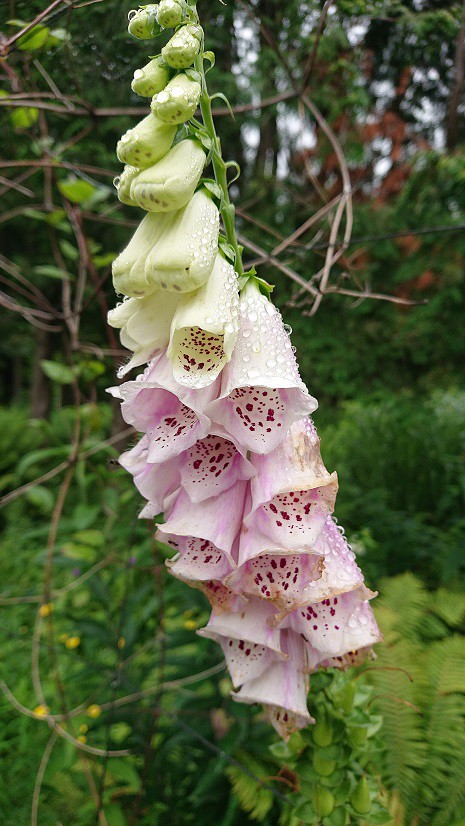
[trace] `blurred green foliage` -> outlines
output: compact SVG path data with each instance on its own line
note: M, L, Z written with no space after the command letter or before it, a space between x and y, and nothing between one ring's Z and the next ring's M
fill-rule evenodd
M99 349L108 347L104 306L114 304L109 268L140 216L117 203L110 180L118 171L114 148L121 133L135 122L133 116L88 116L94 108L144 105L129 89L133 70L146 61L149 46L132 41L125 32L128 5L106 1L54 14L20 39L0 80L2 157L21 163L51 157L56 165L48 180L38 168L15 189L2 183L2 277L6 292L24 276L55 307L61 308L64 272L74 290L82 256L66 206L70 203L83 226L96 280L86 285L80 337L85 347L71 351L63 326L43 336L16 314L3 312L0 346L0 401L16 405L0 411L0 495L34 482L0 512L2 646L0 650L0 678L36 719L24 715L0 693L1 824L7 826L29 823L37 772L51 735L34 684L37 653L45 700L53 715L77 708L65 731L83 746L130 750L130 756L105 758L84 753L61 736L53 746L39 797L38 824L96 825L99 797L109 826L180 824L235 826L257 821L269 826L322 822L324 826L390 822L399 826L460 826L464 821L464 596L463 592L464 506L464 233L443 228L465 224L464 107L456 111L456 141L448 141L448 105L454 85L454 59L461 12L459 3L339 0L332 6L314 57L308 91L338 135L347 158L354 188L355 220L352 244L333 269L332 283L419 302L412 306L328 295L315 317L306 316L307 303L276 270L265 264L258 273L277 286L273 295L291 326L303 377L321 403L316 418L326 464L341 479L336 510L372 587L381 590L374 607L386 638L366 676L321 674L311 680L310 706L321 728L335 729L327 746L310 730L283 745L262 721L258 709L233 704L218 648L193 634L208 618L204 596L169 577L148 525L136 519L141 503L126 474L114 463L119 450L102 444L114 429L113 412L102 400L114 374L114 362ZM341 187L329 144L308 118L303 142L295 100L217 120L226 157L240 162L244 173L231 191L237 203L259 226L238 215L241 231L268 252L322 205L304 165L327 201ZM273 47L241 5L199 4L209 46L217 52L210 90L222 90L236 106L288 89L287 74ZM253 0L252 8L272 33L299 80L315 47L321 4L316 2ZM71 390L76 379L81 396L78 407L83 438L54 542L51 611L43 606L42 632L34 638L54 511L66 466L53 477L42 477L70 457L76 417ZM330 225L323 221L312 249L294 244L280 257L307 279L321 267ZM49 78L87 114L47 111L32 103L51 92ZM10 0L8 15L29 21L46 5L40 0ZM46 416L30 419L29 394L39 375ZM7 106L9 96L27 91L39 96L26 105ZM337 695L356 686L356 703L342 712ZM10 37L21 25L1 20L0 29ZM19 175L24 169L1 168L0 175ZM376 799L378 776L383 807Z

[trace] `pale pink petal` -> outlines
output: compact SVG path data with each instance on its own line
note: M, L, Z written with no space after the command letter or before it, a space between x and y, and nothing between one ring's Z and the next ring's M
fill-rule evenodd
M217 390L215 384L202 390L190 391L183 388L174 381L170 364L164 352L152 360L144 373L135 380L120 385L117 391L123 402L121 407L123 418L138 430L148 434L148 462L153 463L164 461L178 455L189 448L198 440L206 436L210 428L210 419L202 412Z
M182 487L186 490L192 502L200 502L224 491L231 487L236 481L250 479L255 473L253 466L239 451L231 441L220 436L210 434L203 439L196 442L180 459L180 470Z
M284 438L291 423L316 410L317 402L309 394L300 377L289 337L286 332L279 311L259 292L258 288L251 280L241 293L239 311L239 335L229 364L224 368L220 398L209 406L208 415L248 449L258 453L266 453L274 449Z
M243 610L232 612L212 613L207 627L198 631L199 635L215 640L221 645L234 687L237 687L247 680L257 677L277 659L285 656L281 650L280 643L281 632L271 628L267 625L267 620L272 612L266 604L259 600L251 600Z
M304 673L304 657L303 642L299 636L290 632L282 632L282 650L289 655L286 661L275 661L259 676L244 683L240 690L232 695L233 699L250 704L261 703L267 707L266 712L268 718L274 727L283 738L287 739L293 731L304 727L315 721L310 716L307 709L306 699L308 688L308 681Z
M135 485L140 492L149 502L151 506L144 514L144 518L149 518L153 515L157 515L163 511L166 497L179 487L180 481L178 460L174 458L159 464L152 464L147 461L149 445L149 438L145 435L132 449L122 454L119 458L119 463L133 475Z
M220 581L212 579L201 583L198 586L203 592L211 603L212 608L217 614L223 611L236 611L242 608L246 608L248 601L244 595L235 593Z
M266 456L252 455L251 460L258 474L251 479L251 508L244 521L244 529L242 533L239 559L240 565L263 551L281 550L312 550L329 512L333 510L337 489L337 475L328 473L323 464L319 448L319 441L312 423L306 418L293 425L281 445Z
M203 538L173 535L160 530L157 533L157 539L170 545L178 550L178 555L166 561L171 573L178 578L189 583L215 579L220 580L231 572L232 568L230 559L225 552L217 548L214 544Z
M297 489L314 489L334 481L334 474L330 474L326 469L323 463L320 451L320 443L316 430L312 421L308 416L294 423L290 428L283 441L274 451L264 455L252 454L251 460L257 472L251 485L252 501L252 510L272 500L276 495Z
M242 519L246 487L246 482L240 481L222 493L199 503L192 503L187 493L181 489L167 518L166 522L160 528L160 532L178 536L194 536L210 542L223 551L232 559L232 551Z
M332 517L328 516L321 532L315 544L315 551L322 554L324 558L321 576L318 580L311 581L302 596L301 605L308 604L357 589L363 584L363 575L355 560L355 555Z
M285 623L305 640L309 670L315 670L319 664L331 658L343 656L352 651L369 646L379 641L381 637L368 600L375 595L362 585L358 590L300 608L286 618Z
M295 609L301 602L301 596L311 582L317 581L320 576L323 563L322 558L314 554L302 553L277 553L273 554L262 554L244 563L228 579L226 584L234 591L258 597L271 603L278 618L272 621L277 622L284 615Z

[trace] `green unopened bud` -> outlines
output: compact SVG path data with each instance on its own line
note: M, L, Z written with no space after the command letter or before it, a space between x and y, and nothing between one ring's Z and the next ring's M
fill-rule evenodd
M178 69L187 68L192 65L196 55L199 53L202 36L202 30L200 26L194 25L185 25L176 32L162 50L161 54L166 63L173 68Z
M141 170L135 166L126 165L121 175L114 179L113 183L117 190L118 198L122 203L133 206L137 206L136 202L131 199L130 192L130 188L133 180L139 174Z
M179 74L168 83L164 90L154 96L151 107L154 115L163 123L177 125L183 123L193 116L199 101L201 92L200 84L192 80L186 74Z
M343 688L334 695L334 699L335 705L341 708L345 712L349 714L353 707L354 698L355 694L355 683L352 679L351 681L345 684Z
M145 268L146 281L155 288L160 288L177 292L187 292L197 289L206 282L212 271L218 249L219 215L217 208L209 196L202 190L198 190L186 206L174 214L166 213L169 225L151 251L148 256Z
M157 16L157 21L162 28L171 28L180 24L183 18L186 6L185 0L161 0L158 7Z
M133 296L142 296L150 292L144 275L147 256L165 228L166 221L161 221L158 215L148 214L142 221L127 246L114 261L112 266L113 284L117 293Z
M328 722L325 716L321 716L318 720L312 731L312 736L316 745L323 747L329 746L331 744L333 737L333 730L331 726Z
M328 760L323 757L317 750L313 754L313 765L317 773L322 776L326 777L330 776L334 772L336 765L336 761L332 760Z
M348 738L350 745L356 748L362 746L366 742L368 735L368 726L353 726L348 729Z
M172 145L176 131L176 128L158 120L150 114L122 136L117 145L117 157L123 163L141 168L145 168L154 164L166 154Z
M317 785L314 792L313 799L313 803L316 814L320 817L325 817L330 815L334 809L335 801L333 794L327 789L321 785Z
M164 89L170 78L170 71L160 55L152 60L142 68L135 71L131 87L135 93L143 97L151 97Z
M369 812L371 808L371 802L369 790L366 778L363 776L359 781L350 799L351 804L357 813L361 814L365 814Z
M155 165L141 172L132 182L130 196L133 201L145 210L153 212L164 212L178 210L185 206L192 197L199 182L206 160L205 153L197 141L186 139L172 147L166 155Z
M131 10L128 15L129 24L128 25L128 30L131 35L140 39L151 39L154 35L154 28L157 22L156 17L158 6L157 4L151 4L137 10Z

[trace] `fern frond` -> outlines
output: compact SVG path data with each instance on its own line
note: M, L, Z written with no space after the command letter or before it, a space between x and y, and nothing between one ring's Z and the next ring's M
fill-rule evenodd
M273 804L273 795L270 789L264 787L251 776L252 775L259 780L266 780L266 772L259 762L242 752L236 757L244 766L246 770L250 772L250 776L238 768L231 766L226 769L226 773L230 779L234 792L238 799L243 810L248 813L251 819L261 822L265 819Z
M412 573L406 573L391 579L383 580L380 586L380 594L378 605L374 604L375 614L378 610L380 618L383 612L385 621L390 625L382 628L383 632L389 636L398 639L410 640L415 642L421 640L421 630L428 601L428 595L420 581Z
M427 752L423 720L415 709L417 698L416 693L424 687L425 673L422 651L411 642L402 641L392 646L380 646L378 650L377 668L370 672L370 677L375 687L376 703L383 716L382 738L386 748L383 762L384 766L383 777L389 787L398 789L405 804L417 800L417 786L419 774L425 764ZM388 668L404 668L413 678L412 684L401 670L383 670L384 665Z
M465 620L465 594L451 592L450 589L440 588L431 596L431 607L435 614L436 614L451 627L457 627Z

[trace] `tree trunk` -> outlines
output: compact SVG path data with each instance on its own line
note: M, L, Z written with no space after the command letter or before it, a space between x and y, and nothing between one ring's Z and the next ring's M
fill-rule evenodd
M457 36L456 43L455 61L454 82L450 94L448 110L446 142L447 149L451 150L454 149L458 141L458 109L463 88L465 76L465 0L464 0L462 10L462 17L461 26Z

